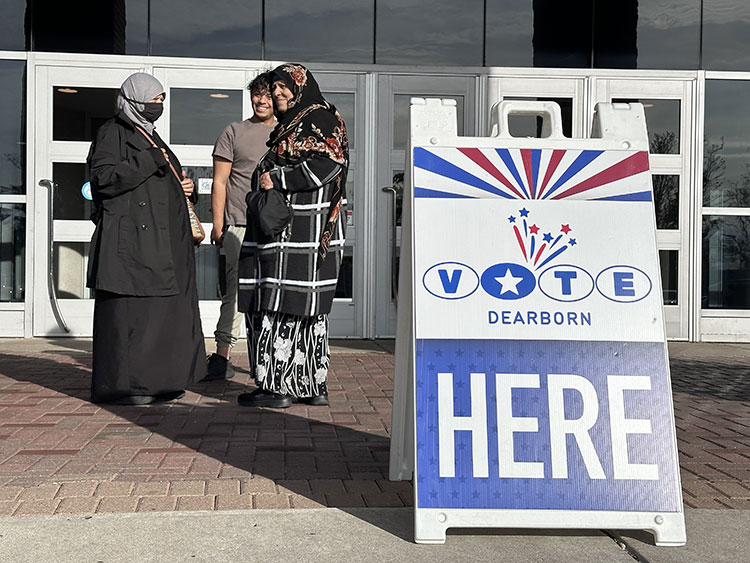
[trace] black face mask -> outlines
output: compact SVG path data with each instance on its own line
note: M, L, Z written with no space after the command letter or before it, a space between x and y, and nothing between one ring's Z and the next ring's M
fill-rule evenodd
M145 119L152 123L156 121L163 113L163 103L157 102L146 102L143 104L145 107L141 114Z

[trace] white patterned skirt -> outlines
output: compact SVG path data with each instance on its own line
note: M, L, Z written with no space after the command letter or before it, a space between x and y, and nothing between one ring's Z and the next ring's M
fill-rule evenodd
M256 383L260 389L298 398L303 398L321 395L327 393L326 382L330 359L328 336L328 315L300 316L283 313L263 311L258 313L246 314L247 338L250 363Z

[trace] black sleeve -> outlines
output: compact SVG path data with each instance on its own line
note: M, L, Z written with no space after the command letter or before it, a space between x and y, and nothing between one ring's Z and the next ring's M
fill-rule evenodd
M290 192L298 192L319 189L333 180L343 170L342 166L323 156L314 154L298 164L290 166L275 167L269 171L275 188Z
M124 159L120 152L119 134L116 128L103 126L99 129L89 157L90 175L92 190L96 192L100 198L107 199L115 197L135 188L161 168L168 165L166 159L158 148L150 148L146 150L135 152L128 158Z

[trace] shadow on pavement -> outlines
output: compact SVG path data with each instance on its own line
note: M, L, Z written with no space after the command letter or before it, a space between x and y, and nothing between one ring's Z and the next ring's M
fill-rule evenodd
M247 376L238 376L234 380L193 384L185 398L177 402L142 406L94 405L90 403L91 354L71 341L65 341L60 352L51 352L51 358L0 353L0 374L18 381L0 387L0 404L14 399L25 404L24 422L33 414L50 422L67 420L56 433L67 431L83 440L79 453L70 458L75 464L93 463L91 470L80 475L81 480L98 479L144 481L267 477L290 492L328 506L343 508L357 506L371 494L375 505L384 493L378 490L376 481L388 479L389 438L383 430L370 432L351 428L352 421L336 422L336 416L353 412L334 402L330 408L295 405L283 411L240 407L235 397L246 390ZM195 458L187 472L163 471L158 464L139 465L139 457L150 453L182 455ZM406 540L408 530L373 516L374 524ZM91 434L79 434L72 421L73 416L76 423L87 422ZM92 452L102 452L100 459L92 459ZM124 456L124 449L133 455L129 462ZM44 390L52 390L65 396L51 395ZM326 481L335 483L326 491ZM78 416L70 414L80 409Z

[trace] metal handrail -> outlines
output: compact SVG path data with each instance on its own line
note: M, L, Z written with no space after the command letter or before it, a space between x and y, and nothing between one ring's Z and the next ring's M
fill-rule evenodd
M392 186L381 187L382 192L391 193L392 205L392 234L391 257L391 288L394 299L396 302L398 299L398 282L397 233L397 199L398 191Z
M54 316L58 324L66 333L70 333L70 329L64 319L60 309L54 284L54 189L57 185L52 180L46 179L39 180L39 186L47 188L48 194L48 244L49 252L48 277L47 281L48 289L48 293Z

